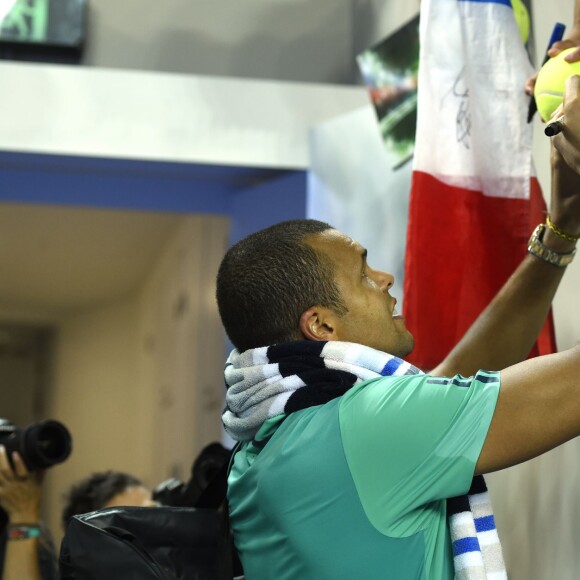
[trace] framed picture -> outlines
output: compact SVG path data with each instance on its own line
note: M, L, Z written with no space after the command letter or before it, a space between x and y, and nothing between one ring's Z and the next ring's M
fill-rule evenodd
M356 60L368 90L377 115L383 140L393 162L393 168L399 168L413 157L417 112L417 87L419 56L419 17L418 15L378 44L360 54Z

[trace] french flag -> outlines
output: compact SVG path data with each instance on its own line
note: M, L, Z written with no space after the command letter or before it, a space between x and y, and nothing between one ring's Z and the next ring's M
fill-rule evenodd
M496 293L525 256L529 237L535 226L545 219L545 204L532 162L532 128L526 121L529 98L523 91L525 81L533 72L517 26L510 0L422 0L421 7L417 129L407 236L404 291L404 312L408 327L416 338L416 347L408 361L423 369L431 369L441 362ZM556 351L551 314L531 355L545 354Z

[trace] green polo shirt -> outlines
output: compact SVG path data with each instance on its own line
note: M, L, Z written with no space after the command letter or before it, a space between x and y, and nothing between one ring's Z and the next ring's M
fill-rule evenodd
M228 482L231 521L247 580L386 580L452 580L454 573L445 499L467 493L492 418L500 386L500 374L481 371L474 377L437 378L424 375L379 378L359 384L332 402L266 421L253 442L245 443L237 453ZM270 439L264 447L259 442Z

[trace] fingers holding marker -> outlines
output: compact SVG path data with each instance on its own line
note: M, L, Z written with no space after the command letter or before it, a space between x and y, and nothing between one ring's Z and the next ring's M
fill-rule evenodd
M567 116L570 115L570 120L575 117L575 109L577 109L577 102L580 97L580 75L572 75L566 79L562 97L562 101L553 113L545 130L546 135L551 137L561 132L564 128L564 112L567 111ZM552 133L548 130L552 127L556 129Z
M562 119L562 130L552 138L552 142L565 161L568 166L576 172L580 173L580 75L572 75L566 81L562 104L556 112Z
M568 109L569 109L571 104L580 100L580 74L575 74L568 77L565 84L565 89L563 99L563 106ZM567 109L567 113L571 112Z

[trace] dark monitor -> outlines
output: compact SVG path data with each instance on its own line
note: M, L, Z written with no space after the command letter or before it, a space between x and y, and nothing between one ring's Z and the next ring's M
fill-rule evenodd
M87 0L16 0L0 24L0 59L43 62L76 63L80 61L85 41L87 4Z

